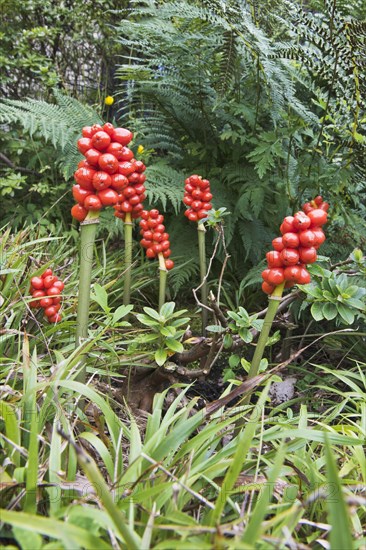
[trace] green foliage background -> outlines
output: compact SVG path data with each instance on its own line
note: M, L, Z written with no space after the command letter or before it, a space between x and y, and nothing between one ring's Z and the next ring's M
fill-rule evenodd
M259 285L261 262L283 216L297 210L305 200L321 192L331 204L331 230L323 252L336 260L344 258L356 246L365 247L365 69L362 60L365 55L364 3L314 2L305 7L297 2L219 2L209 0L200 2L131 2L121 5L108 2L79 5L67 16L72 3L5 3L3 26L13 25L17 40L3 42L2 58L5 77L0 84L7 97L0 105L3 184L2 188L4 219L15 227L40 222L43 232L61 225L68 231L72 174L80 157L74 147L82 125L107 119L130 128L135 132L134 148L141 144L146 148L142 157L147 165L147 190L150 203L165 211L179 268L170 277L173 294L186 287L199 272L188 243L194 242L194 228L183 216L183 181L189 175L196 172L211 180L214 208L225 207L232 214L225 218L226 242L230 256L228 293L233 285L251 293ZM116 100L113 108L105 108L102 98L111 93ZM121 232L116 220L106 222L117 239ZM218 272L223 256L219 255L213 266L213 276Z

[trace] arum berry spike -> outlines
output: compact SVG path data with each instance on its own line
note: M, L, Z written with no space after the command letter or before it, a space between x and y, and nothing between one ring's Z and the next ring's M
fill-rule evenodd
M146 256L150 259L154 259L158 258L160 275L159 278L159 310L165 302L165 295L167 271L174 267L174 262L169 258L171 254L169 235L165 230L164 221L164 217L156 208L149 211L145 210L141 211L140 230L142 237L140 242L142 247L146 249Z
M61 293L64 288L64 284L53 272L50 268L47 268L41 276L32 277L30 283L30 290L31 294L34 299L29 303L30 307L35 308L44 308L44 313L50 323L57 323L62 320L62 316L58 313L61 307Z
M201 303L206 307L208 304L208 288L206 279L207 273L206 262L205 239L206 230L202 221L207 215L208 211L212 209L212 205L210 202L213 196L210 191L210 182L195 174L185 180L185 191L183 201L188 208L184 213L188 220L198 222L198 237L199 255L201 286ZM206 331L208 310L204 307L202 309L202 334L205 335Z

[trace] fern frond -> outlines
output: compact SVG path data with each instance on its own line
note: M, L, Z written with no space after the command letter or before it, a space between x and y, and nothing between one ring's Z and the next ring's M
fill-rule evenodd
M20 100L5 99L0 101L0 123L10 124L14 123L20 125L26 133L32 136L36 133L47 142L51 143L58 152L58 163L65 177L69 178L81 157L76 148L76 142L83 126L102 122L98 114L91 108L74 99L62 94L58 90L54 90L54 96L56 103L49 103L45 101L32 99Z

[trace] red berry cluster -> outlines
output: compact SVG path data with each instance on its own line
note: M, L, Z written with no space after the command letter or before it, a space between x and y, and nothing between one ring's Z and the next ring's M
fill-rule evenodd
M210 202L213 196L210 191L210 181L197 175L193 175L185 180L185 191L183 201L189 208L183 214L191 221L197 221L207 217L207 212L212 209L212 205Z
M262 290L268 294L272 294L276 286L284 282L287 289L295 284L309 284L311 277L305 266L316 261L317 257L317 250L325 240L325 235L321 228L327 221L327 212L329 205L323 201L320 196L310 203L305 204L302 211L297 212L294 216L285 217L280 227L282 236L272 240L273 250L266 254L268 268L262 272Z
M85 160L81 160L73 176L77 184L73 186L73 195L77 203L71 210L72 216L81 222L86 218L88 211L99 211L104 206L116 205L123 196L119 195L123 189L129 186L130 182L143 184L146 177L141 173L146 169L141 161L136 161L132 152L127 146L134 136L129 130L122 128L115 128L111 123L107 123L102 126L98 124L82 128L82 136L77 143L78 150L85 156Z
M119 191L117 204L114 205L115 212L115 216L124 220L127 213L131 213L131 217L135 219L139 218L143 209L143 204L142 204L146 197L145 192L146 190L144 184L146 177L144 173L146 167L142 161L138 161L133 158L131 160L120 164L119 173Z
M146 256L151 259L156 258L160 253L164 257L166 269L171 270L174 266L174 262L170 259L168 259L171 254L169 238L169 234L165 232L165 227L163 224L164 218L156 208L149 211L143 210L141 214L140 228L141 227L140 233L142 236L141 243L142 247L146 249Z
M44 312L50 323L56 323L61 321L62 317L58 312L60 308L61 297L60 295L64 287L64 283L53 274L52 270L48 268L41 276L36 276L31 279L30 291L34 300L31 301L29 305L33 308L43 308Z

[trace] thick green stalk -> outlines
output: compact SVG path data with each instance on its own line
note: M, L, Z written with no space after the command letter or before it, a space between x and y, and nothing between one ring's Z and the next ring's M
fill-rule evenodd
M81 237L80 252L80 266L79 283L78 298L77 315L76 338L76 347L79 346L83 339L87 338L88 334L91 276L93 261L93 254L96 231L99 220L99 212L95 212L89 211L86 219L81 224L80 233ZM78 380L83 383L85 382L85 370L81 369Z
M133 227L131 215L130 213L126 213L124 224L125 253L125 267L124 280L123 303L125 305L130 305L131 280L132 258L132 233Z
M269 335L276 313L280 303L284 287L284 282L276 287L272 294L269 297L269 303L268 308L257 344L248 375L247 380L257 376L259 369L260 363L263 357L264 351ZM250 394L248 394L242 403L247 404L250 400Z
M200 267L201 289L201 303L207 306L208 302L208 288L206 279L207 271L206 262L206 258L205 239L206 229L203 223L198 223L198 236L199 258ZM208 312L206 308L202 308L202 334L205 335L206 333L206 329L208 316Z
M162 253L158 253L159 265L159 274L160 272L159 279L159 311L165 302L166 290L167 270L165 265L165 261L164 257Z

